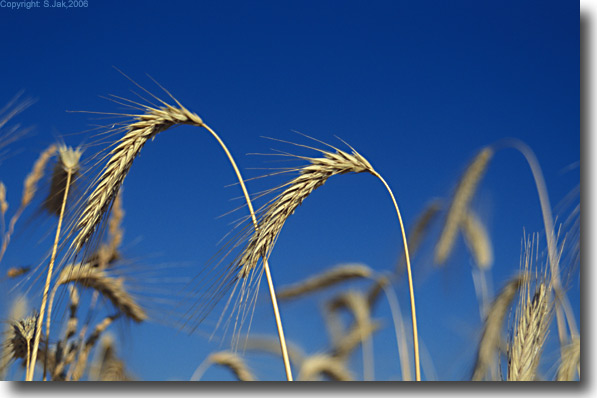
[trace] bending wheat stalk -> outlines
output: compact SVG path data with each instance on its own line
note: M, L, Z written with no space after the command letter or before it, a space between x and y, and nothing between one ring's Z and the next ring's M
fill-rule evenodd
M94 190L90 196L76 226L77 234L73 241L71 248L74 253L79 253L95 232L103 217L107 213L136 157L147 141L153 138L159 133L177 125L184 124L205 128L217 141L226 154L232 166L239 181L256 230L259 226L242 176L232 156L219 136L197 115L188 110L168 93L178 106L177 108L151 95L164 106L159 108L144 106L145 113L140 115L129 115L135 118L135 122L128 125L126 134L118 142L116 146L110 153L111 157L103 171ZM265 270L282 350L287 379L291 382L292 378L284 335L269 266L264 262Z
M410 261L406 236L401 215L395 198L387 183L365 158L353 149L351 154L332 147L336 152L329 152L313 148L325 156L318 158L301 158L309 161L308 165L300 169L300 175L285 185L287 188L273 200L265 210L260 222L260 226L250 238L244 250L235 263L241 277L245 277L250 274L252 270L256 268L260 258L264 258L264 264L268 259L277 238L286 220L313 191L324 184L331 176L349 173L356 173L367 172L375 176L383 183L390 195L397 213L401 230L407 265L412 318L416 379L420 380L419 350L414 291Z
M500 148L501 146L513 148L522 154L528 164L534 179L540 203L544 226L547 244L551 278L550 282L556 299L555 311L561 350L561 354L564 355L564 348L568 343L567 333L565 327L565 323L567 323L572 339L579 337L578 329L570 305L569 301L561 285L560 276L559 263L560 259L558 253L552 212L545 181L538 161L534 153L530 147L523 142L517 139L509 139L495 144L496 148Z

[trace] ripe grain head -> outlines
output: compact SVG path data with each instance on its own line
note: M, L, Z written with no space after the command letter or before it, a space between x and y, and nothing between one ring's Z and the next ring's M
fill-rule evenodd
M472 380L477 381L483 380L489 367L493 362L502 338L502 332L504 319L510 307L512 301L515 297L523 281L524 277L521 275L512 279L501 291L492 303L485 321L483 332L479 346L475 365Z
M486 147L480 151L467 168L460 180L453 196L444 224L439 240L436 245L435 250L435 262L440 265L444 263L450 254L454 244L458 230L472 198L494 152L492 148Z
M479 269L486 270L490 268L493 262L493 248L487 230L480 219L472 210L468 210L465 214L461 222L461 229L467 245Z
M325 288L339 283L357 278L369 278L373 272L369 267L363 264L341 264L290 286L279 288L277 295L278 300L292 299L300 296L318 291Z
M141 322L147 319L147 315L143 309L127 291L124 286L124 278L120 277L112 277L106 271L93 266L92 264L76 265L67 266L63 268L58 277L56 284L58 286L73 282L83 287L90 288L98 292L107 299L123 314L136 322Z

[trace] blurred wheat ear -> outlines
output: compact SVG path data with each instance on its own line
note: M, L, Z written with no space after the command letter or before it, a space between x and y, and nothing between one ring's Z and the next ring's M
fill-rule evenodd
M439 240L435 248L435 262L441 265L446 261L452 250L458 230L466 213L470 202L494 152L491 148L487 147L482 149L472 161L462 176L454 193L444 224Z
M492 303L487 315L480 343L478 348L477 357L472 378L473 382L483 380L488 369L494 361L496 353L501 342L501 333L504 319L513 300L519 290L524 278L523 276L517 276L510 281L502 290Z

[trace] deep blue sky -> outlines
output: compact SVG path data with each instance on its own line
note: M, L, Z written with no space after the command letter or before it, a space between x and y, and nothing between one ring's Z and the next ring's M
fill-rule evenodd
M68 110L123 112L122 107L99 97L111 94L134 98L134 86L112 67L116 66L152 92L166 97L145 74L149 74L220 134L248 178L265 172L248 168L279 167L269 159L245 153L271 153L271 148L311 155L301 149L259 138L265 136L311 144L292 129L339 146L336 134L363 154L393 187L407 227L432 197L449 195L467 163L479 148L505 137L517 137L533 148L542 166L553 206L579 184L579 169L565 170L580 159L578 7L570 1L436 2L236 2L132 1L128 3L93 0L83 9L0 10L2 104L21 90L38 101L15 121L34 128L33 133L13 145L0 170L14 211L20 198L22 181L38 153L60 135L71 146L93 141L85 131L100 123L93 115L64 112ZM141 285L169 289L175 276L194 275L217 250L217 243L238 215L216 218L242 203L229 200L240 195L233 173L214 140L201 130L184 127L164 133L146 145L124 184L125 228L124 254L154 279ZM335 177L311 196L286 224L271 258L275 282L282 286L340 262L363 262L380 271L392 270L402 242L392 204L381 184L369 175ZM442 380L467 378L480 328L468 257L461 240L456 255L445 270L433 270L430 255L421 255L415 265L420 335ZM495 263L491 274L497 290L518 268L523 227L529 233L542 231L541 213L532 177L521 155L511 149L496 154L473 205L486 222L494 241ZM124 337L122 351L133 371L144 379L187 379L207 354L220 347L199 335L189 336L156 323L114 329ZM312 353L325 348L326 339L314 299L281 306L288 337ZM31 230L40 236L53 229L47 218L39 229L22 223L1 267L20 262L40 262L48 245L32 248L26 238ZM393 336L385 303L377 311L389 322L375 342L378 378L397 377ZM275 331L265 293L258 303L253 330L274 335ZM251 193L272 187L285 179L271 178L249 183ZM279 363L270 361L261 377L283 378ZM400 284L398 292L404 317L409 318L408 291ZM578 276L573 276L571 298L578 314ZM205 378L229 378L228 374L211 368ZM214 319L207 321L201 329L210 333ZM20 248L27 248L27 259L22 259ZM386 340L394 350L383 349ZM86 157L98 148L87 148Z

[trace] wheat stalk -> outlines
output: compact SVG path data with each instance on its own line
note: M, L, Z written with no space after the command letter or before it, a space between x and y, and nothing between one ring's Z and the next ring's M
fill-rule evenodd
M413 324L413 332L416 378L420 381L420 373L416 316L414 290L407 242L401 215L395 198L388 184L363 156L354 150L350 153L332 147L336 152L330 152L313 148L322 153L323 157L316 158L310 157L299 157L309 162L309 164L299 169L300 175L282 186L286 189L271 201L260 218L259 225L249 239L243 251L232 266L237 270L239 279L246 279L256 267L261 258L266 262L286 221L310 194L316 189L322 186L331 176L352 173L360 173L367 172L375 176L383 183L391 197L399 220L407 263L411 309ZM241 289L239 309L242 305L244 294Z
M460 180L452 199L440 237L435 248L435 262L440 265L444 263L450 254L454 244L458 230L469 206L470 202L494 152L492 148L486 147L480 151L467 168Z
M217 141L226 154L236 174L244 194L253 221L254 229L258 226L249 195L240 172L232 156L221 138L197 115L189 111L169 93L170 97L176 102L177 108L148 93L162 104L160 108L144 105L144 113L137 115L128 115L134 117L134 122L128 125L126 134L117 142L115 147L110 153L110 158L87 201L85 206L75 226L77 233L72 243L71 247L74 253L78 254L94 233L105 214L109 209L134 161L147 141L154 138L158 134L176 125L186 124L205 128ZM282 350L287 379L291 381L292 377L281 320L278 308L272 278L266 261L264 265Z
M441 209L441 200L435 199L426 205L422 213L418 216L413 225L410 229L408 235L408 242L411 258L414 258L418 251L425 236L429 230L432 224L436 219ZM401 274L403 272L406 261L405 257L401 256L396 270Z
M499 144L501 145L513 148L522 154L530 169L534 180L540 202L541 210L545 231L550 269L551 279L551 287L556 297L555 311L561 350L562 355L565 347L568 341L565 323L566 321L570 330L571 337L573 338L579 335L575 320L571 310L569 301L561 285L559 268L560 256L558 252L552 212L545 181L540 165L532 149L522 141L515 139L509 139Z
M34 374L36 361L41 333L43 319L47 301L53 270L55 260L58 246L65 209L71 183L72 176L78 171L78 164L79 156L73 155L69 152L65 157L66 160L61 160L61 165L66 175L64 193L60 209L58 222L53 246L45 284L42 297L42 301L39 315L37 329L33 347L32 360L30 366L27 370L26 381L32 381ZM50 321L48 316L47 324L46 335L49 336Z
M479 381L484 378L488 368L493 363L495 353L499 346L501 339L501 333L503 322L512 301L516 295L523 281L523 276L517 276L510 281L500 292L491 305L486 318L483 332L479 346L476 361L472 378L473 381Z

